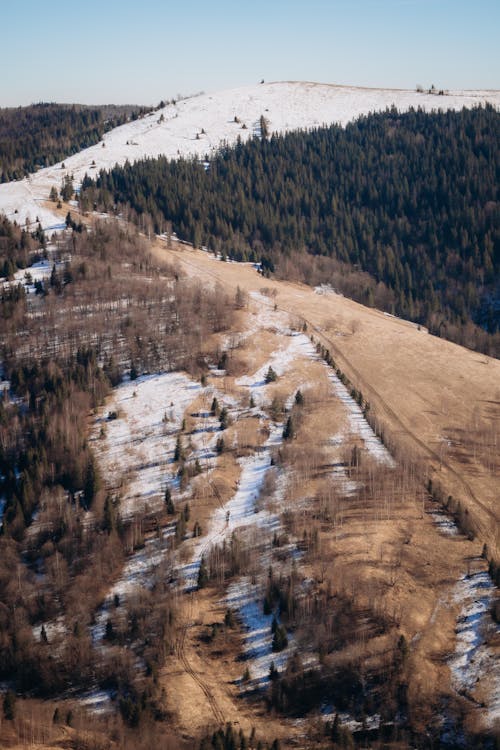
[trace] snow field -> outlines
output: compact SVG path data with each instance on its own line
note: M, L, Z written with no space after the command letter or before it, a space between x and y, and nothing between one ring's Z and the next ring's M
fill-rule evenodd
M167 482L174 479L170 466L172 462L177 438L186 409L201 391L201 386L182 373L174 372L146 376L121 384L115 391L94 426L94 447L111 484L116 487L120 485L123 475L128 480L120 507L120 512L123 517L131 516L136 510L157 510L162 507L163 495ZM104 430L105 438L98 438L100 428ZM116 419L108 419L113 412L117 415Z
M132 480L127 486L120 508L123 517L131 516L138 510L161 511L164 504L163 496L167 482L174 486L178 481L169 467L172 462L177 438L186 409L203 391L210 396L216 393L221 404L226 398L209 388L204 389L183 373L175 372L141 377L118 386L93 427L100 462L114 483L120 482L121 476L133 470ZM154 572L164 564L168 564L169 540L175 533L175 521L162 530L161 537L148 538L143 547L134 552L127 560L119 578L109 591L92 629L93 644L104 649L102 641L106 624L116 596L123 602L136 591L150 586ZM208 463L215 455L213 449L219 422L206 410L193 415L202 422L191 437L194 449L190 460L199 460ZM95 436L104 424L106 429L104 444ZM106 415L116 411L117 418L110 420Z
M245 686L250 689L263 689L269 682L269 673L272 662L279 672L284 670L288 658L292 650L289 636L289 644L283 651L276 653L272 651L272 645L273 635L271 629L273 614L267 615L263 613L263 592L261 586L252 583L249 577L245 576L231 583L228 587L225 599L227 606L236 612L246 632L243 638L243 648L245 663L248 667L250 675L250 681Z
M195 589L197 585L198 574L202 557L207 554L211 546L229 539L235 530L251 524L256 525L268 526L276 524L276 517L264 511L256 512L256 503L267 473L271 465L271 449L280 444L283 427L282 423L272 426L270 436L260 450L251 456L238 459L241 468L241 472L236 493L225 505L216 509L211 519L207 534L197 540L193 546L191 562L186 565L180 570L185 582L185 589L189 591Z

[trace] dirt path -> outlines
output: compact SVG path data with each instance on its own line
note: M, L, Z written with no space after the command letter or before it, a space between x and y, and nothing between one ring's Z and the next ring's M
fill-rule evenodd
M225 716L208 684L204 680L199 673L194 670L191 665L187 656L185 646L188 624L181 627L179 636L176 643L176 654L187 673L199 687L204 695L212 711L217 726L223 726L225 723Z

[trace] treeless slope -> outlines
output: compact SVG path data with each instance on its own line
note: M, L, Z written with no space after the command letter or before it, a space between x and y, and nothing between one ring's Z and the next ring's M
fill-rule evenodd
M276 293L276 305L307 321L310 331L330 349L338 364L349 376L383 421L393 438L415 457L424 459L429 476L469 512L479 535L496 557L500 556L498 492L500 468L499 450L500 428L500 361L476 353L431 335L412 324L365 307L334 293L319 294L304 285L264 279L249 265L217 262L210 255L179 243L170 249L159 239L154 245L154 251L161 257L179 263L188 274L203 279L208 278L234 290L239 286L249 293L267 287Z

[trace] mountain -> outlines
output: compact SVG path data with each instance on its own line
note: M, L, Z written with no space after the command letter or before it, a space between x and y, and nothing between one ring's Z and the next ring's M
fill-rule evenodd
M201 159L219 149L222 143L235 144L238 138L244 141L260 131L261 117L265 118L269 132L286 132L335 123L344 125L361 115L395 106L400 112L419 107L426 111L456 109L487 103L500 107L500 91L483 91L423 92L393 89L374 89L305 82L277 82L243 87L212 94L205 94L171 103L165 107L110 131L104 135L102 141L50 167L42 169L21 181L0 185L0 211L19 223L35 222L37 216L45 230L60 228L60 219L45 203L53 186L59 190L66 175L72 175L77 185L87 172L90 176L101 168L108 169L118 164L163 154L169 157L198 155Z

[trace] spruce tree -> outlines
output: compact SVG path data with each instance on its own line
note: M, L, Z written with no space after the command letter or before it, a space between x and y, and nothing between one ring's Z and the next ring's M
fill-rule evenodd
M197 585L199 589L203 588L208 584L209 580L208 571L206 565L204 556L202 556L198 573Z

